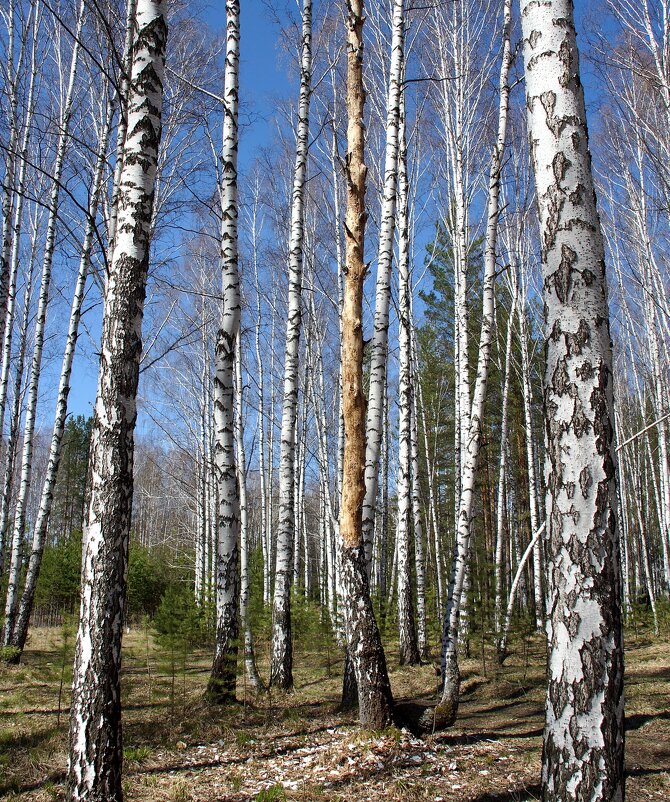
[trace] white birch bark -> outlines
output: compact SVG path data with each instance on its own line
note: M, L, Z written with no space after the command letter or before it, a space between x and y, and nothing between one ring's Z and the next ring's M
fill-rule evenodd
M100 370L90 453L90 488L84 524L81 605L73 677L73 694L70 717L70 747L67 782L69 799L102 802L121 802L123 795L121 779L122 759L120 675L130 521L132 507L134 434L139 364L142 349L141 329L148 264L154 188L161 128L165 44L167 36L166 4L160 0L139 0L136 13L135 40L128 104L128 124L120 186L117 230L104 307Z
M281 434L279 503L272 629L270 684L286 691L293 686L292 666L293 662L290 601L293 555L296 537L294 501L295 453L298 395L298 362L301 322L301 308L304 237L304 213L309 141L309 118L311 91L312 49L312 0L303 0L302 17L302 35L298 124L296 136L296 151L291 210L291 227L289 249L289 286Z
M73 297L59 383L54 424L48 459L48 465L33 533L32 544L18 615L11 637L11 645L22 651L25 644L45 542L62 451L73 364L94 236L98 205L103 179L112 120L111 107L103 126L90 192L88 214Z
M39 2L36 6L32 33L33 37L31 55L30 74L20 153L20 164L15 187L7 186L5 192L11 194L14 189L14 197L7 199L3 196L3 229L2 258L3 262L1 282L7 282L6 291L4 285L0 290L0 307L4 316L2 331L2 366L0 376L0 433L4 432L4 424L12 350L16 288L19 264L24 201L26 196L26 173L29 161L29 146L33 125L36 97L35 87L38 70L37 64L41 14ZM14 179L15 165L13 159L8 158L5 176L5 183ZM5 278L7 260L9 260L9 270Z
M112 196L108 228L108 248L110 256L113 252L116 234L119 200L121 173L123 165L124 147L128 124L128 100L129 84L133 54L134 26L137 4L137 0L127 0L126 11L124 53L119 86L119 97L120 111L118 120L114 176L112 186Z
M19 332L19 344L15 370L15 374L13 390L13 401L10 420L10 425L4 455L5 459L2 498L0 512L0 547L0 569L4 568L4 546L9 525L15 462L19 444L18 437L21 414L21 405L23 397L22 389L24 376L24 368L27 344L27 333L30 317L33 275L37 248L37 226L34 228L30 259L24 292L24 299L23 312Z
M211 701L220 704L235 700L239 625L239 548L240 504L234 439L234 380L235 346L240 324L241 296L238 257L238 118L240 39L240 0L226 0L226 50L222 166L220 193L222 218L220 263L223 301L220 327L217 335L214 372L214 454L216 497L216 639L213 663L206 694Z
M507 655L507 646L512 617L518 589L520 587L524 571L529 558L546 527L544 522L539 529L535 531L524 553L519 559L514 577L510 587L505 615L496 645L499 659L501 663Z
M85 2L82 0L79 6L65 100L59 123L59 135L56 150L44 249L40 290L36 318L33 351L24 426L20 484L14 515L11 558L9 567L3 636L3 645L10 644L15 623L19 598L19 584L21 569L21 548L26 519L26 510L32 477L34 434L37 412L38 394L54 252L56 245L56 232L61 180L69 136L69 129L80 48L80 41L85 15Z
M256 182L253 200L251 225L252 245L252 260L254 268L254 276L256 300L255 343L255 350L257 370L257 409L260 489L261 497L261 529L260 534L263 557L263 601L265 605L270 604L271 594L270 580L271 568L271 545L268 494L268 479L266 469L266 445L264 361L261 346L261 333L263 313L258 264L259 235L258 206L260 198L260 187Z
M385 158L383 196L380 222L374 326L372 341L370 345L370 373L366 428L366 490L363 511L363 535L368 566L371 558L377 499L381 441L385 399L383 394L386 383L387 367L390 290L396 211L398 151L399 143L400 105L404 58L404 0L394 0L393 7L391 54L387 105Z
M246 460L244 440L242 363L241 352L241 336L238 328L236 343L235 397L236 401L235 434L237 454L237 468L240 504L240 622L244 640L244 660L246 679L255 692L262 687L256 666L253 637L249 615L249 535L246 476Z
M460 395L461 415L468 411L461 424L468 429L466 439L462 439L461 482L455 551L443 632L442 657L443 694L435 713L436 723L442 725L454 720L457 715L460 683L457 653L460 607L468 557L474 493L480 446L482 419L487 390L488 374L494 327L494 294L501 180L506 139L509 101L509 73L512 59L511 40L511 0L505 0L503 16L502 55L499 83L500 96L496 142L491 156L487 208L487 220L482 299L482 322L480 336L478 361L473 398L470 407L469 392L465 386L468 379L464 352L459 353L459 370L464 371ZM461 315L458 326L467 325L467 319Z
M411 375L411 344L410 261L407 155L405 139L405 126L404 103L401 95L400 102L399 139L397 172L398 176L398 282L399 370L398 406L399 416L397 496L398 508L396 534L398 554L398 587L397 600L400 664L414 665L420 663L420 658L416 630L416 622L411 574L412 481L412 444L411 421L412 398Z
M500 440L500 455L497 497L495 570L495 589L494 628L496 635L500 633L502 621L503 573L505 510L508 444L509 396L512 349L512 339L518 298L516 273L512 273L512 304L509 315L505 347L505 364L502 399L502 414Z
M415 361L412 357L412 388L411 427L411 483L413 526L415 551L415 564L417 607L417 638L420 658L424 660L428 658L428 648L426 624L425 579L425 570L423 536L423 527L421 514L419 445L418 428L417 389L419 378L415 366ZM411 281L410 283L410 330L413 331L413 313L411 299Z
M539 496L539 486L536 470L536 457L535 440L532 416L532 394L530 376L530 361L528 351L527 315L526 308L527 292L524 286L521 303L518 308L519 324L519 333L521 352L521 374L523 398L529 503L531 531L536 532L540 525L540 515L538 502ZM536 631L543 631L545 624L543 577L541 555L541 540L537 539L533 552L533 571Z
M616 522L615 457L613 447L612 359L603 242L593 186L583 91L579 77L579 61L571 0L521 1L529 136L540 213L546 346L545 395L547 456L547 550L549 569L549 662L542 781L544 799L622 800L624 783L623 740L623 663L619 550Z

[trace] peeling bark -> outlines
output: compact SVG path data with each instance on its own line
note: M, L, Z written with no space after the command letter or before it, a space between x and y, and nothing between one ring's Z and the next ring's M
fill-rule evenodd
M362 303L366 266L364 260L364 240L366 219L365 198L367 168L364 161L364 112L365 92L363 86L363 0L347 0L347 52L348 68L347 91L348 125L348 150L346 158L347 195L345 288L342 315L342 386L345 433L340 521L342 582L345 598L348 650L357 682L360 720L363 727L377 730L391 723L393 702L384 653L371 602L362 525L362 509L366 490L365 475L365 398L363 388L363 346Z

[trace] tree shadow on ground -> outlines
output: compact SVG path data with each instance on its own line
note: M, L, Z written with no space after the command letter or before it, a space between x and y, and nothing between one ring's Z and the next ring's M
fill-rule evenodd
M626 717L625 722L626 731L632 731L640 729L645 725L651 722L662 720L670 721L670 711L663 711L654 713L634 714Z
M540 800L541 788L540 784L532 784L513 789L503 792L488 792L477 797L471 800L471 802L526 802L526 800Z

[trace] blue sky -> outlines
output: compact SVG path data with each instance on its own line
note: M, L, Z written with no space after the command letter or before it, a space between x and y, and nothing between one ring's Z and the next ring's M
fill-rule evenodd
M270 142L274 134L271 118L275 97L286 96L298 88L291 85L292 78L287 74L286 59L280 58L278 26L264 0L242 0L241 5L241 60L240 93L241 120L240 167L243 171L251 164L259 149ZM93 407L97 380L97 363L93 357L81 353L75 361L74 378L69 405L71 414L90 415ZM582 73L591 125L595 124L598 102L597 87L586 60L582 59ZM225 26L225 3L220 0L207 6L204 15L204 20L215 31L223 33ZM575 0L575 11L578 33L583 31L584 16L589 10L588 0ZM290 13L297 14L297 0L278 0L278 5L285 1ZM92 339L99 335L99 323L89 319ZM582 50L586 45L585 36L579 35L578 42ZM99 316L99 310L92 313Z

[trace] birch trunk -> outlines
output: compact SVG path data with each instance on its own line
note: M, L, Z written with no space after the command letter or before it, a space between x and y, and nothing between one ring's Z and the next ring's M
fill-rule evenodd
M21 145L20 165L15 190L15 200L9 199L3 209L3 214L7 215L3 220L3 261L0 292L0 308L4 317L2 328L2 367L0 377L0 435L4 430L4 425L12 349L12 337L14 322L16 290L20 253L21 234L23 218L23 206L25 198L26 173L29 160L28 153L35 106L38 48L41 14L37 5L32 29L33 39L26 113L24 120L24 130ZM9 174L14 172L15 168L10 157L7 162L5 180L14 179ZM4 553L4 538L0 549ZM7 186L5 191L10 192L12 187ZM7 272L6 263L9 258L9 268ZM0 567L4 558L0 556ZM3 195L3 205L6 199Z
M466 438L461 440L461 482L455 552L443 631L442 658L443 691L441 700L435 711L435 726L446 726L455 720L459 705L460 674L457 655L460 607L468 560L473 500L480 447L482 420L487 390L488 373L494 326L494 294L501 180L506 139L509 98L509 73L512 60L511 39L511 0L505 0L502 40L503 49L499 83L500 95L497 136L490 163L487 211L487 222L482 299L482 323L480 335L478 361L472 405L463 385L460 395L461 415L467 413L461 425L467 428ZM458 322L458 326L467 325L467 319L463 317ZM459 359L465 359L465 354L461 351ZM467 374L461 377L462 382L467 381ZM459 370L465 370L462 363ZM462 407L467 403L467 410Z
M85 14L85 1L79 7L65 100L59 123L60 130L55 157L43 259L40 291L36 318L33 351L24 426L20 485L14 515L12 546L8 578L3 635L3 645L10 645L15 624L19 597L19 583L21 571L21 548L25 527L27 506L32 477L34 434L37 412L38 395L53 259L56 243L56 229L60 191L60 185L68 140L81 37Z
M365 479L366 487L363 511L363 535L368 566L371 557L378 489L378 480L385 399L384 392L386 383L391 269L392 265L396 208L401 86L402 82L404 58L404 0L393 0L392 36L386 126L386 142L383 195L379 239L374 330L371 345L370 375L366 427L366 458Z
M271 596L270 589L271 540L269 531L271 524L269 520L268 487L266 472L265 402L264 375L264 362L261 350L261 330L263 315L258 265L258 223L257 214L259 199L259 188L256 184L252 212L252 220L251 225L255 289L256 297L255 346L257 369L257 413L259 446L259 470L261 501L261 529L260 533L263 556L263 601L265 605L269 604Z
M73 694L70 718L70 748L67 783L69 799L111 802L123 800L120 675L130 521L132 506L134 434L141 341L141 329L148 263L158 145L161 133L162 84L167 30L164 1L139 0L136 14L135 43L128 101L128 131L124 147L124 161L120 182L117 236L110 268L104 308L100 371L90 451L90 489L84 526L81 607L73 676Z
M38 512L33 534L32 547L17 619L11 637L11 645L21 652L25 645L41 563L53 501L53 496L61 458L73 362L76 348L79 326L95 231L95 223L102 184L112 121L112 111L110 107L101 138L91 188L87 220L73 298L59 383L54 424L48 459L47 471L43 485Z
M512 349L512 340L518 295L516 278L515 273L512 279L512 304L509 316L505 348L505 366L502 399L502 415L500 441L500 456L497 501L495 561L495 588L494 629L497 635L501 632L502 618L504 532L505 526L505 509L508 443L508 428L509 396Z
M223 304L221 325L217 335L214 372L214 457L217 499L216 522L217 545L216 558L216 601L217 619L215 652L207 690L207 698L218 705L235 701L239 626L238 610L240 502L234 446L234 380L235 346L240 324L241 301L238 256L238 209L237 186L239 69L240 51L240 0L226 0L226 14L227 30L221 186L220 190L222 215L220 260Z
M345 599L348 654L356 678L361 726L371 729L381 729L391 723L393 702L384 653L371 602L362 525L362 511L366 492L365 473L365 398L363 388L363 347L362 304L366 267L364 259L366 166L364 160L364 112L365 92L363 86L363 0L347 0L347 62L348 151L345 164L347 173L346 254L345 285L342 319L342 378L345 433L343 474L340 519L342 577Z
M291 578L296 535L294 501L294 485L296 466L296 439L298 396L298 363L301 321L301 306L304 241L304 212L308 159L312 56L312 0L303 0L300 90L291 212L291 226L289 250L289 288L281 433L279 507L274 595L273 600L270 685L287 691L293 687L293 665L291 615Z
M518 309L519 319L519 332L521 351L521 366L527 465L528 477L528 491L531 528L532 533L538 531L540 524L540 517L538 501L539 495L538 479L536 473L536 454L532 415L532 394L530 378L530 362L528 352L527 318L526 307L526 293L524 289L522 302ZM545 624L544 593L542 578L541 541L538 538L533 551L533 569L536 630L542 631Z
M412 337L411 348L412 384L411 428L411 480L412 506L415 552L415 562L417 605L417 636L420 660L428 659L428 645L426 627L425 581L425 568L419 473L419 448L418 429L417 388L419 379L414 356L414 344ZM410 279L410 334L414 328L413 317L411 278Z
M398 469L397 488L398 510L396 535L398 547L398 589L397 598L400 664L415 665L420 662L420 658L416 631L414 601L411 577L411 546L410 537L412 518L412 443L411 420L412 397L411 376L411 361L409 247L407 155L404 131L405 127L404 104L401 97L400 127L398 157L398 286L399 346L399 400Z
M583 802L624 799L623 658L619 549L616 516L615 456L613 446L612 358L603 244L593 185L583 91L580 81L573 8L571 0L521 1L529 133L541 226L546 349L545 400L547 455L547 548L549 568L549 662L541 794L546 801L571 798Z
M240 619L244 642L244 661L246 678L254 691L258 691L262 687L256 666L252 631L248 613L250 592L249 583L249 537L246 477L246 461L244 440L242 364L241 353L241 336L238 328L236 343L235 397L236 401L235 434L237 454L237 468L240 504Z
M523 573L525 569L529 558L547 525L543 523L539 529L535 531L524 553L519 559L515 575L511 585L504 619L496 645L498 657L501 665L507 655L507 646L514 606L516 600L517 592L521 584Z
M0 515L0 569L4 568L4 545L8 529L9 523L15 462L18 448L18 435L21 413L22 391L24 369L27 341L27 333L30 316L30 311L34 266L37 248L37 226L35 226L30 260L24 293L24 305L19 334L19 343L13 391L13 401L9 432L5 449L5 461L2 498Z

